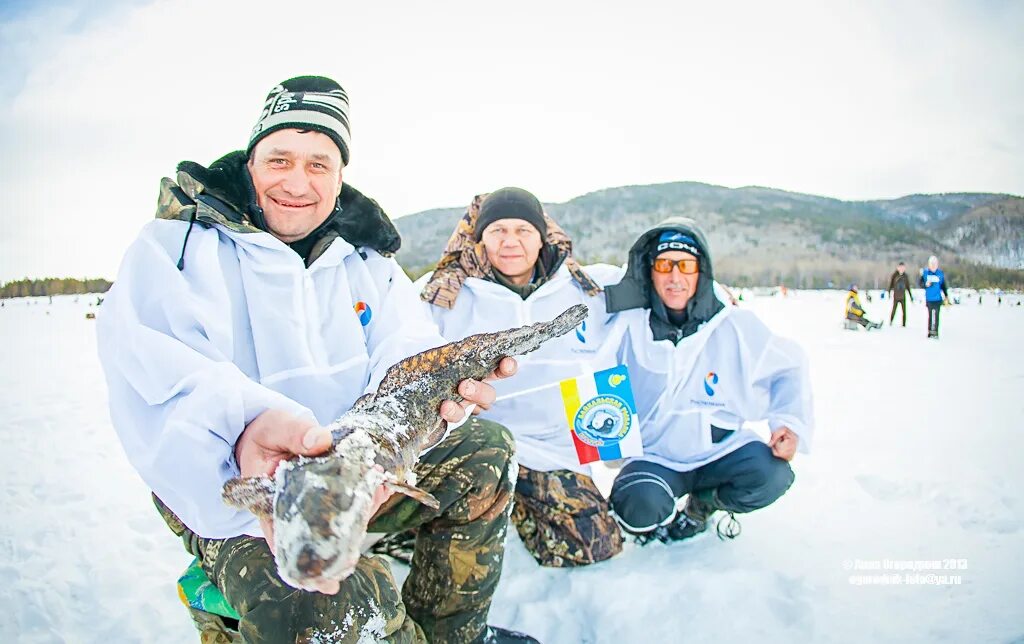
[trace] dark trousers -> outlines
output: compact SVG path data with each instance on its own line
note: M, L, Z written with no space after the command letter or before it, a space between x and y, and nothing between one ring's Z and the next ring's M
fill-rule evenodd
M902 326L906 327L907 312L906 309L906 298L894 298L893 299L892 309L890 317L890 324L892 324L896 314L897 306L901 307L902 315Z
M864 327L868 327L871 323L870 321L861 315L856 315L851 313L847 315L847 319L856 323Z
M706 465L688 472L678 472L648 461L633 461L625 466L614 481L610 497L612 509L627 530L638 533L648 532L671 521L676 515L677 500L687 494L705 490L714 490L721 509L739 513L745 513L768 506L782 496L794 482L794 474L788 462L775 457L765 443L753 442Z
M941 301L930 301L926 302L928 313L928 336L938 336L939 326L939 320L940 310L942 305Z

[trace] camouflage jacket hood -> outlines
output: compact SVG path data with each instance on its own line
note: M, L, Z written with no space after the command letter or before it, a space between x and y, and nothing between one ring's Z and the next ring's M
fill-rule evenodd
M608 313L637 308L652 309L651 324L656 339L680 339L692 333L702 324L708 321L725 307L714 293L714 279L711 251L705 235L693 219L682 217L670 217L641 234L630 249L626 276L617 284L605 288ZM668 323L664 305L653 289L650 277L651 258L650 253L651 244L656 237L666 231L679 231L694 237L699 243L703 252L699 260L700 273L695 294L686 305L686 321L680 333L666 327Z
M245 233L266 232L262 211L257 205L255 191L246 165L247 158L243 151L236 151L223 156L208 167L187 160L178 165L176 180L162 178L156 218L196 222L206 227L216 224L236 232ZM324 251L338 236L356 247L368 247L388 257L399 249L401 240L397 229L377 203L349 185L343 184L335 212L326 222L309 258L309 264Z

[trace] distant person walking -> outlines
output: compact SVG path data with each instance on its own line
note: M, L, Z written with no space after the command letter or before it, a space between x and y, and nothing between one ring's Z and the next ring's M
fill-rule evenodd
M928 337L938 339L940 309L943 303L949 304L946 282L943 271L939 267L937 256L931 256L928 261L928 267L921 270L920 281L920 286L925 289L925 297L928 313Z
M911 302L913 302L912 294L909 279L905 272L905 263L901 261L897 265L896 269L891 277L888 291L892 293L892 306L890 318L890 326L892 325L896 314L897 306L901 307L902 315L902 326L906 327L907 310L906 307L906 296L909 296Z

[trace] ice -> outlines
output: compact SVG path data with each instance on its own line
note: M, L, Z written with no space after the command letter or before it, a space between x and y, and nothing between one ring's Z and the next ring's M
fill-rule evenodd
M1024 636L1022 561L1024 557L1024 431L1024 307L1013 306L1019 296L1006 294L1001 308L993 298L963 298L961 305L942 309L941 339L927 340L923 304L911 304L908 327L854 332L842 330L843 292L790 292L788 297L747 297L741 305L757 312L774 330L800 341L810 356L818 422L814 454L797 456L795 486L775 506L741 517L744 533L732 543L708 535L688 543L628 548L613 561L575 571L539 568L510 529L502 579L491 612L491 623L529 632L543 642L796 641L1013 641ZM188 642L199 641L174 586L191 558L154 512L147 488L129 466L109 422L102 374L95 353L94 296L8 300L0 311L0 442L5 448L0 530L0 642ZM943 571L961 576L960 585L857 585L849 582L856 566L885 561L965 561L966 569ZM887 321L889 301L876 299L867 305L869 318ZM598 481L607 490L609 473L603 472Z

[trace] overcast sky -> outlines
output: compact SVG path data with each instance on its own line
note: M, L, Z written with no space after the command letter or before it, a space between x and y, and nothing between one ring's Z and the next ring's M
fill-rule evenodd
M1024 194L1024 2L862 2L519 1L514 3L381 1L277 2L186 0L115 0L98 9L81 2L6 0L0 7L0 121L0 280L55 275L114 277L124 249L154 212L159 181L185 159L208 163L228 151L244 147L268 89L285 78L305 74L331 75L347 89L352 103L353 149L344 179L379 201L392 216L466 203L473 194L510 184L528 188L545 201L559 201L609 186L693 180L728 186L760 185L849 199L889 198L917 192L985 191Z

